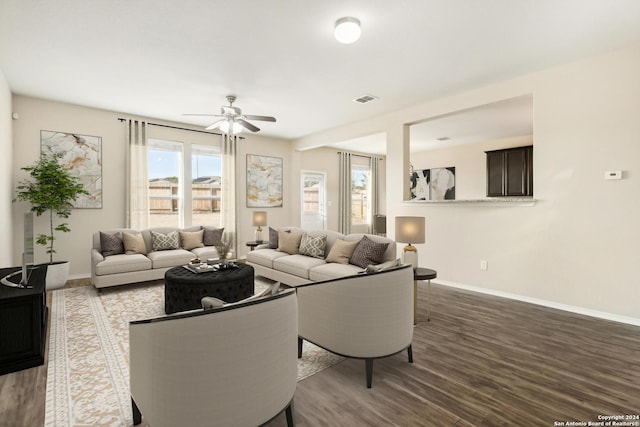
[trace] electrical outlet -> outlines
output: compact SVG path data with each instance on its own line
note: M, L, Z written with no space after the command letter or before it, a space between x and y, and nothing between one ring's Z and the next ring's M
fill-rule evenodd
M488 268L488 261L486 260L481 260L480 263L480 269L483 270L487 270Z

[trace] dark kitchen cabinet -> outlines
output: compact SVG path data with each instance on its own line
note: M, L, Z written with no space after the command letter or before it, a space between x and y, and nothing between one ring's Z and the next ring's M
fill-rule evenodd
M493 197L518 196L533 196L533 146L521 147L490 151L486 151L487 165L487 197Z

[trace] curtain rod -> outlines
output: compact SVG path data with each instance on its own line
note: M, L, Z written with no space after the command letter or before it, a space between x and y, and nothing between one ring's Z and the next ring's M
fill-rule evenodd
M145 122L149 125L168 128L188 131L208 134L213 135L222 135L221 133L211 132L203 130L199 130L180 127L168 125L154 123L150 122ZM129 119L121 118L117 118L118 121L123 122ZM237 138L241 139L245 139L245 138L241 136L237 136Z
M368 156L361 154L352 153L348 152L338 151L337 154L342 154L342 153L346 154L350 154L350 155L359 157L368 158L376 157L378 156ZM384 160L384 158L378 157L379 161L380 160Z

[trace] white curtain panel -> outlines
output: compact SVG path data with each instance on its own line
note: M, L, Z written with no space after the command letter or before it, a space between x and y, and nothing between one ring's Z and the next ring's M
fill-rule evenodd
M351 162L351 154L349 153L339 152L339 228L338 232L345 234L350 234L352 217L352 193Z
M369 233L373 233L374 229L373 231L376 216L379 214L379 166L380 160L378 157L372 156L370 159L370 169L371 187L370 191L371 195L371 201L370 199L371 207L370 211L371 213L371 217L369 221Z
M221 226L225 228L224 234L225 240L229 242L232 249L237 253L237 235L236 208L237 204L236 191L236 184L237 140L236 136L223 134L221 143L222 151L222 173L221 188L222 192L221 207Z
M140 229L148 228L149 222L148 179L146 127L147 123L143 121L133 120L127 120L127 134L126 138L128 147L127 170L127 228Z

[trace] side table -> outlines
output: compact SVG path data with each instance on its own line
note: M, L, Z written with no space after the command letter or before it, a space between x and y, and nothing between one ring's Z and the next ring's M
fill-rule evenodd
M262 241L248 241L247 243L246 241L246 246L249 247L250 247L250 251L253 251L255 247L264 243L266 242Z
M437 272L431 269L418 267L414 271L414 325L418 324L417 323L417 281L421 281L426 280L428 284L427 293L428 291L427 300L427 321L430 321L431 290L431 279L435 279L437 276Z

